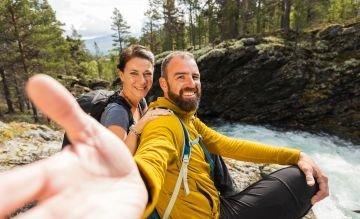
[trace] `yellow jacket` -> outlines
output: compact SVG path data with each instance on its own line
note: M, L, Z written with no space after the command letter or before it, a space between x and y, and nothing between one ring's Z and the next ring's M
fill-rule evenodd
M142 176L146 183L149 194L149 200L144 215L145 219L156 208L161 217L163 215L175 186L181 165L181 157L183 142L184 140L182 127L177 117L173 115L171 116L162 116L148 123L143 130L138 148L135 155L135 159ZM249 141L227 137L209 128L194 115L195 111L187 113L165 98L161 97L154 102L150 104L149 108L160 107L165 107L174 111L185 123L192 139L196 138L199 134L203 137L203 141L210 152L223 156L239 160L266 163L289 164L296 164L299 158L300 151L295 149L271 146ZM190 190L190 194L186 196L182 186L174 206L171 213L171 218L219 218L220 208L220 202L218 193L210 176L210 169L201 146L195 144L191 150L191 157L188 168L188 182Z

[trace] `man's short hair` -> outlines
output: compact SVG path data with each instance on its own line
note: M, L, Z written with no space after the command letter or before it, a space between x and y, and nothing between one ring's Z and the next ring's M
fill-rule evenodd
M167 78L167 74L166 69L170 61L175 57L187 58L191 58L191 59L195 60L195 58L193 54L189 52L183 51L174 51L167 55L163 60L161 66L161 77Z
M119 63L117 66L118 69L122 71L124 71L124 69L126 65L127 62L136 57L148 60L154 66L155 61L154 54L147 48L143 46L135 44L136 45L132 45L122 51L119 58Z

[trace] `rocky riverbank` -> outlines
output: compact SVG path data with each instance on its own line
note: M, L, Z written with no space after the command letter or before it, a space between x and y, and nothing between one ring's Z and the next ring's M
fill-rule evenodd
M251 124L270 125L281 128L303 130L318 133L326 133L350 140L357 144L360 144L360 22L343 26L334 25L321 29L313 30L300 36L294 35L287 39L275 36L259 38L246 38L224 42L214 47L207 47L193 52L197 60L201 74L202 86L202 102L198 112L199 116L208 119L221 118L233 122L241 122ZM149 96L152 100L161 94L157 82L160 72L160 63L167 52L158 56L154 82L154 88Z
M24 165L38 160L43 159L56 153L60 150L62 140L63 132L53 130L47 126L43 125L37 125L25 123L18 123L14 122L7 124L0 121L0 172L8 170L17 166ZM281 167L278 165L271 165L255 164L247 162L242 162L229 159L225 159L238 190L243 190L248 186L261 178L260 173L262 172L269 173ZM316 218L314 214L311 212L303 218L309 219Z

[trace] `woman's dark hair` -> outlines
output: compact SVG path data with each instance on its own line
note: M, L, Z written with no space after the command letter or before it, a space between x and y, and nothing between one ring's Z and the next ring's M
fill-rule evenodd
M124 71L125 66L128 61L136 57L145 59L149 61L154 65L154 55L150 50L143 46L139 45L132 45L122 51L119 58L119 63L117 66L118 69L122 71Z

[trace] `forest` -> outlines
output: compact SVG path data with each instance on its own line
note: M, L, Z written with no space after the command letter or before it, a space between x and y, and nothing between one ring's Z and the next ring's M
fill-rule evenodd
M129 32L130 27L120 12L121 4L113 10L111 28L113 32L113 50L107 55L101 54L98 45L94 42L95 54L91 54L86 48L81 36L74 27L70 36L64 34L63 25L57 18L55 12L46 0L1 0L0 6L0 118L9 115L25 114L30 115L35 121L39 121L39 113L25 95L24 86L29 77L35 74L47 74L57 78L75 77L82 79L90 79L102 81L113 81L117 76L116 62L119 52L129 44L139 43L148 47L157 55L170 50L183 50L194 51L207 46L214 46L225 41L250 37L261 37L275 35L280 35L284 38L296 37L315 28L324 27L330 24L344 24L359 21L360 17L360 0L354 0L247 0L148 0L149 7L145 13L146 20L143 25L141 37L136 37Z

